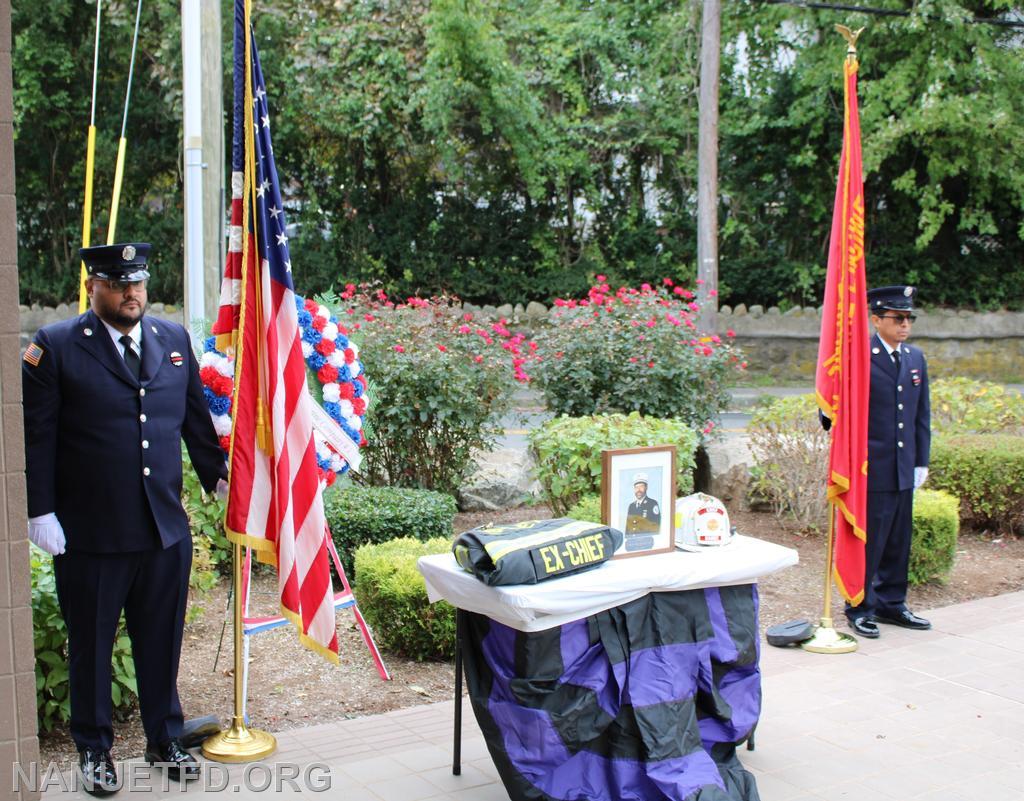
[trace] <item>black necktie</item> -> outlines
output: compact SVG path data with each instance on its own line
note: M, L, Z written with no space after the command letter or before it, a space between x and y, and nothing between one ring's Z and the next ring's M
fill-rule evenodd
M130 371L137 380L140 376L141 370L141 361L139 356L133 348L133 339L127 334L120 337L120 341L124 347L124 359Z
M893 358L898 374L900 370L900 353L898 349L893 351Z

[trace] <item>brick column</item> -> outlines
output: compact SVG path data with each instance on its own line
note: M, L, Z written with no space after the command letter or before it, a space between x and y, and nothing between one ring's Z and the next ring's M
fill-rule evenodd
M0 798L33 799L39 795L22 790L13 792L13 762L27 764L39 759L37 728L29 553L26 535L26 494L21 393L15 188L11 54L11 0L0 0Z

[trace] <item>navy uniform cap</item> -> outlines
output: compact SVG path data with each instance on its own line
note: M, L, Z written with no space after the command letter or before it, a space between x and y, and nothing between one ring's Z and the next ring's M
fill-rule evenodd
M868 290L867 297L871 313L876 313L883 310L914 311L913 303L916 293L916 288L912 286L898 285L892 286L880 287Z
M150 275L147 269L147 260L151 245L147 243L122 243L118 244L97 246L80 249L80 255L90 276L102 279L133 282L148 279Z

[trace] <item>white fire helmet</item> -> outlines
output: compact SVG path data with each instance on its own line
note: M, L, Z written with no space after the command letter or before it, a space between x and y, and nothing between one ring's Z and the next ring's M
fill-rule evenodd
M698 551L707 546L722 546L731 542L734 535L727 511L720 500L703 493L696 493L676 500L675 513L676 547L689 551Z

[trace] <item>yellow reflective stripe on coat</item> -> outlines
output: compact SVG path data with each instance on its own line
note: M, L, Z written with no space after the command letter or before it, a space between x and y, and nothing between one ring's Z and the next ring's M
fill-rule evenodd
M573 521L575 522L562 525L510 541L497 541L486 543L485 549L495 563L505 556L516 551L528 550L535 546L549 543L553 541L567 538L596 528L595 524L581 521ZM487 529L480 529L481 533L488 534ZM494 536L500 536L499 532L495 532Z

